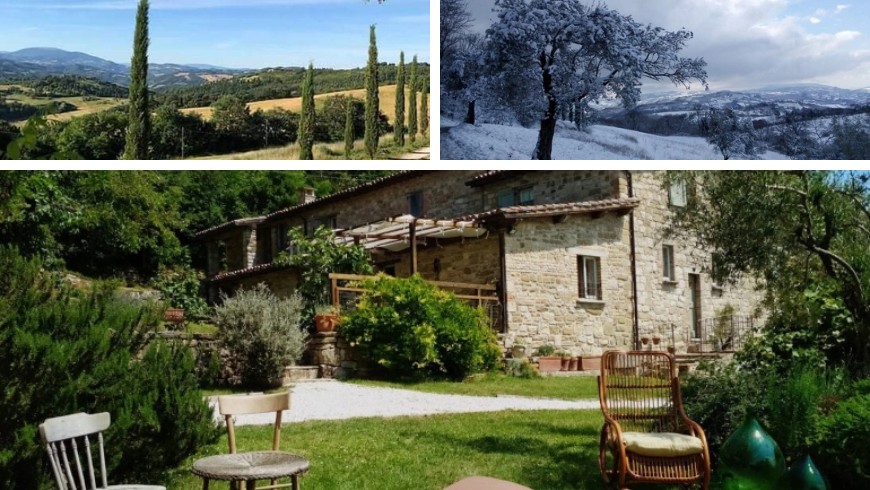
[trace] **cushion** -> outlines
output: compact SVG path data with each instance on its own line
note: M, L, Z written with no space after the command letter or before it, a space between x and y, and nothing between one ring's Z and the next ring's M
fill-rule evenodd
M485 477L476 476L464 479L444 489L445 490L532 490L527 487L501 480Z
M701 439L692 436L674 433L653 433L625 432L621 435L627 451L644 456L661 457L672 457L693 455L703 452L703 444Z

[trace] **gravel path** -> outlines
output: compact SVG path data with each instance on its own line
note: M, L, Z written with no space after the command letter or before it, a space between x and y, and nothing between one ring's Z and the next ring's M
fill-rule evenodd
M287 423L311 420L332 420L362 417L389 417L453 413L485 412L505 410L546 410L596 409L600 407L598 400L584 400L572 401L512 396L487 397L459 395L448 395L389 388L361 386L343 382L323 381L297 384L292 390L291 409L283 414L283 422ZM266 425L274 423L274 414L237 415L235 425ZM216 400L212 398L211 402L215 408L216 418L222 419L217 413Z

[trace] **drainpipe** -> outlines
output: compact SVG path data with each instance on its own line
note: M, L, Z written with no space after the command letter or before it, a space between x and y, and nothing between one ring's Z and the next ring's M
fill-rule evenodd
M640 349L639 336L637 278L636 250L634 210L633 208L629 214L630 255L631 269L632 297L632 326L633 332L632 332L634 347L635 351ZM625 171L627 177L628 197L632 198L634 197L632 172Z

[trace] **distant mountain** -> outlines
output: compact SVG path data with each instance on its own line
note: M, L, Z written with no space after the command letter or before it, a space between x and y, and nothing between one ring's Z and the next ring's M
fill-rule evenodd
M13 52L0 53L0 80L23 79L53 75L76 75L95 78L106 82L129 86L129 66L113 62L84 53L66 51L55 48L27 48ZM149 87L155 90L171 88L195 86L228 78L243 71L216 67L202 68L204 65L150 64L149 69Z
M789 110L830 108L843 109L855 106L870 104L870 89L850 90L818 84L789 84L791 85L771 86L758 89L741 91L655 93L645 97L635 110L652 115L676 115L691 112L700 107L728 108L740 112L745 116L757 119L768 118ZM623 108L611 107L601 111L605 117L618 117L630 112Z

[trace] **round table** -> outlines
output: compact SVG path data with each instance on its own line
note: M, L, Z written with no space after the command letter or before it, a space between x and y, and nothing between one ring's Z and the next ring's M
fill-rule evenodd
M238 482L245 481L247 490L253 490L257 480L275 480L279 478L292 477L292 485L294 490L298 490L298 475L307 472L310 466L309 461L299 456L290 453L278 451L260 451L210 456L196 461L191 468L192 473L203 478L203 489L207 490L210 480L234 481Z

